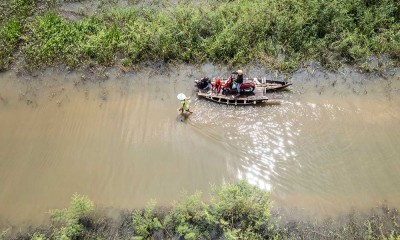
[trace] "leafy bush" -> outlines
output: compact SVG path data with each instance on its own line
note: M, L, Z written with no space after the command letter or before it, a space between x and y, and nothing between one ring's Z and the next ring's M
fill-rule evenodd
M210 225L214 222L213 216L209 212L209 206L204 203L200 200L201 195L200 191L191 196L183 195L182 200L174 202L172 209L169 214L165 217L164 222L164 226L166 229L168 231L186 239L210 238L210 232L212 225Z
M0 235L0 240L5 240L7 236L9 233L9 229L5 229L7 230L3 230Z
M226 239L263 239L275 236L278 233L271 217L271 204L269 200L269 194L243 181L236 184L229 184L214 188L212 195L212 201L209 205L200 200L202 194L198 193L191 196L184 196L181 201L175 202L172 209L164 220L164 227L171 232L188 239L195 239L204 238L208 239L217 237L222 233Z
M48 240L48 238L43 234L38 233L34 233L32 237L31 236L31 240Z
M270 194L256 187L251 185L245 181L242 181L236 184L227 184L213 190L212 212L220 227L223 231L224 235L227 239L265 239L265 237L272 237L275 233L275 224L271 216L271 204L269 198Z
M162 225L160 221L157 217L155 212L155 208L156 202L154 201L150 201L146 208L142 211L136 210L133 214L132 220L133 226L133 228L135 232L140 238L141 239L146 239L150 237L156 231L162 228Z
M92 201L87 198L89 197L74 194L71 201L69 208L52 210L51 213L51 220L55 223L55 227L53 233L53 238L66 240L69 239L74 239L83 234L84 228L80 222L84 218L88 217L88 215L94 210L94 205Z

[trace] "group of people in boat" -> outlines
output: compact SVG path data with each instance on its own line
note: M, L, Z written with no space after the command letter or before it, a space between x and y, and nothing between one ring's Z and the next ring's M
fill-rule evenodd
M220 94L223 87L223 84L219 78L214 82L214 84L211 83L211 79L207 77L203 77L200 81L198 85L199 89L205 91L210 91L210 93L213 93L217 95ZM238 70L231 73L232 74L236 76L233 80L231 85L230 88L238 90L237 91L237 95L235 96L239 96L241 91L240 89L243 83L243 72L242 70Z

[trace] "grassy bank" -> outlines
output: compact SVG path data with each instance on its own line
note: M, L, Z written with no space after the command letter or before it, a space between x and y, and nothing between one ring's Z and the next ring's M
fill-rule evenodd
M1 47L0 56L0 72L8 69L10 64L13 59L13 55L16 50L19 46L18 45L19 40L22 34L22 28L23 22L27 17L32 10L32 2L24 1L5 1L0 4L0 49Z
M387 58L398 65L400 58L400 3L395 0L358 0L349 2L344 0L323 1L309 0L304 1L288 0L281 1L270 0L204 1L208 4L192 5L189 1L161 8L149 6L145 7L132 6L125 8L105 8L100 12L76 21L70 21L61 17L55 0L49 2L39 14L32 14L31 0L17 1L7 0L11 2L22 2L27 11L17 11L7 10L7 15L2 18L0 40L6 48L1 54L6 57L5 63L1 62L1 69L7 69L12 55L19 51L23 53L26 67L31 68L64 64L74 67L94 63L108 66L118 64L130 67L146 62L175 62L200 63L208 61L233 65L260 63L267 67L284 71L293 71L303 64L312 61L317 61L326 68L336 68L344 63L356 64L364 69L373 71L376 65L372 64L369 57L374 56L380 64L385 64ZM8 5L2 8L9 9Z
M196 193L192 195L184 195L168 209L157 207L155 202L151 201L145 209L121 213L119 220L108 218L94 211L94 203L84 196L74 195L68 208L50 211L51 221L50 225L17 233L5 230L0 235L0 239L30 239L34 240L55 239L252 239L375 239L400 240L400 217L398 211L382 206L366 214L352 213L337 219L331 219L321 222L304 221L300 219L292 220L285 220L284 214L273 213L269 194L243 181L236 184L227 184L213 189L211 201L207 203L201 200L201 193Z

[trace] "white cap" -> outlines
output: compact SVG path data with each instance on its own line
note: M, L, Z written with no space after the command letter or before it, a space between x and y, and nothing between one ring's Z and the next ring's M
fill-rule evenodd
M186 98L185 94L181 93L180 92L177 96L178 100L182 100L181 101L185 99Z

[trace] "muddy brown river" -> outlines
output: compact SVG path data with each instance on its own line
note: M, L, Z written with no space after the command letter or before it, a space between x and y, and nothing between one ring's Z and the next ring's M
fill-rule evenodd
M227 76L229 70L208 65L199 67L183 66L166 71L145 69L137 73L122 73L115 69L93 74L88 71L73 71L47 70L33 77L11 71L0 74L0 225L36 222L48 218L47 210L66 207L74 193L88 195L99 207L130 208L144 207L150 199L155 199L159 205L166 205L179 198L183 190L191 193L200 189L206 198L213 184L229 183L244 179L266 190L271 190L275 206L298 209L306 214L329 216L355 209L368 209L384 202L400 208L400 73L396 72L386 78L362 75L346 69L332 75L308 69L293 74L293 85L286 91L268 95L275 100L263 106L239 107L221 105L197 98L193 90L193 80L203 76ZM190 104L195 113L183 121L176 111L180 104L175 95L181 92L192 96ZM244 69L248 75L277 77L259 69Z

